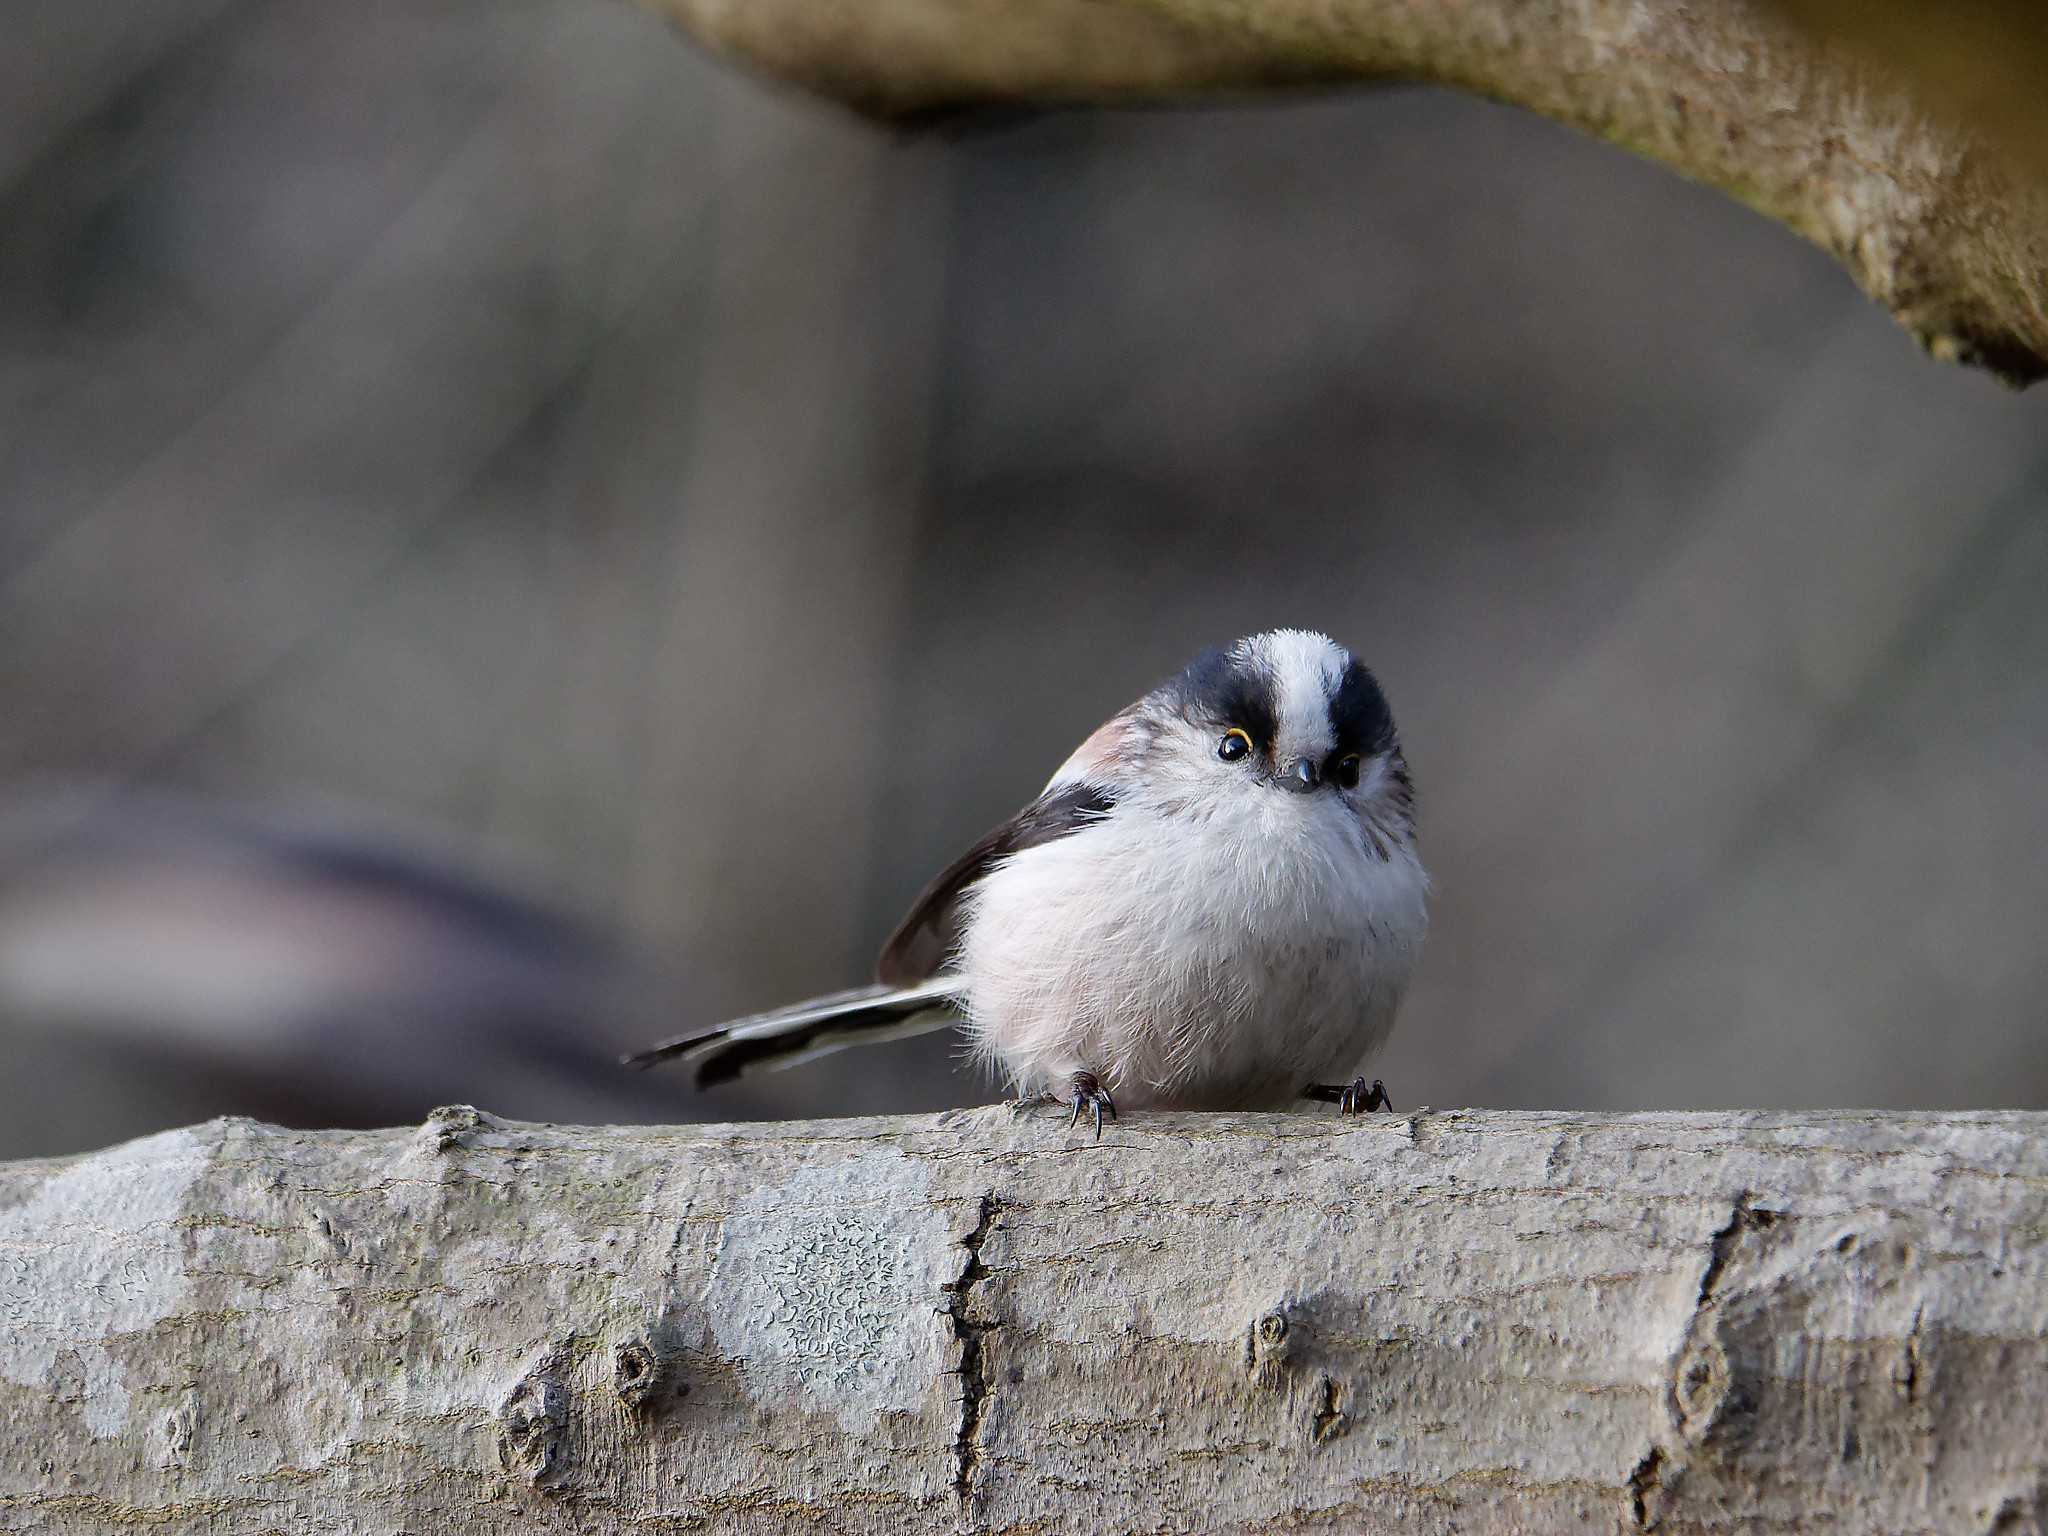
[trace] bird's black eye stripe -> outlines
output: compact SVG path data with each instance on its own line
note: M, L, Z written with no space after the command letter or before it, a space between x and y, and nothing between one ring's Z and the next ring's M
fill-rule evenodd
M1244 730L1254 751L1271 742L1279 728L1270 680L1236 655L1213 649L1199 657L1167 687L1168 696L1184 719L1222 731L1232 727Z
M1345 754L1377 755L1393 747L1395 737L1392 716L1384 694L1370 671L1354 659L1348 663L1339 687L1329 704L1329 719L1340 757Z

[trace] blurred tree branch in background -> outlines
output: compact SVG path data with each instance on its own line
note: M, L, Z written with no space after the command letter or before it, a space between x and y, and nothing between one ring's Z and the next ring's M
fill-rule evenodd
M1628 148L1731 195L1835 254L1859 285L1939 358L1978 364L2017 385L2048 373L2048 202L2040 173L2048 166L2048 24L2022 6L1984 0L1931 14L1904 1L1778 0L1689 7L1672 0L1466 0L1418 5L1405 0L882 0L822 8L796 0L647 0L715 51L875 114L897 117L973 105L1136 101L1363 80L1410 80L1446 85L1524 107Z

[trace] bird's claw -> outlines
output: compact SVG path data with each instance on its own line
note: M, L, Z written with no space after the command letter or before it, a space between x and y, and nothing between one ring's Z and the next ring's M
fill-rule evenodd
M1361 1114L1383 1109L1391 1113L1393 1107L1382 1082L1376 1078L1368 1084L1366 1079L1358 1077L1345 1087L1338 1101L1340 1113L1347 1115Z
M1112 1122L1116 1119L1116 1109L1111 1095L1102 1089L1095 1074L1080 1070L1072 1075L1070 1087L1071 1095L1069 1102L1071 1106L1070 1129L1078 1125L1084 1111L1091 1114L1096 1141L1100 1142L1105 1111Z
M1336 1103L1342 1115L1355 1115L1382 1109L1392 1112L1393 1107L1382 1082L1376 1078L1369 1081L1361 1076L1346 1085L1311 1084L1303 1091L1303 1097L1316 1101Z

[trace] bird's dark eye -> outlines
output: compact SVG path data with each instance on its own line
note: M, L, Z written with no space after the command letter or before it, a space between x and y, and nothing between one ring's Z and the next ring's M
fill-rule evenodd
M1252 750L1252 743L1247 733L1240 728L1231 728L1220 740L1217 750L1220 758L1228 762L1236 762L1246 757Z
M1339 760L1332 776L1337 784L1346 790L1356 788L1360 781L1362 763L1359 754L1348 754Z

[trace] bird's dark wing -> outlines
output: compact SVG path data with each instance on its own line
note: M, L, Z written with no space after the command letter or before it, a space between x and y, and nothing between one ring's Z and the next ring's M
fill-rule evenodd
M1113 793L1096 784L1070 783L1057 785L987 834L929 883L883 947L877 967L877 980L890 987L909 987L932 976L946 960L957 940L962 895L998 862L1023 851L1065 837L1108 814L1116 803Z

